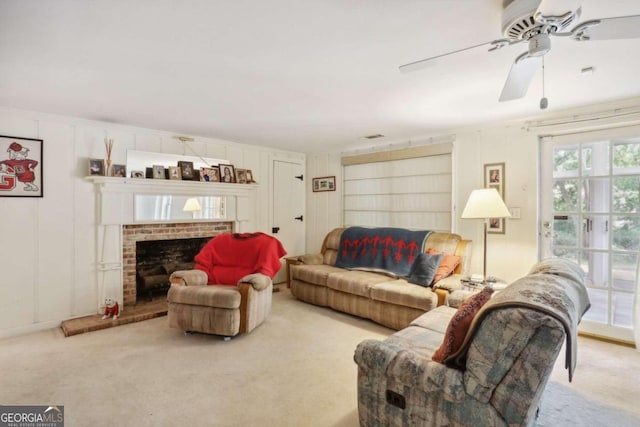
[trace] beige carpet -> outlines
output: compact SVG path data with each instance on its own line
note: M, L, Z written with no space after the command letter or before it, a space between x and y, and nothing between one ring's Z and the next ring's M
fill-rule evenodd
M0 341L0 366L2 377L0 404L17 404L64 405L67 426L339 426L357 426L356 371L353 355L357 343L366 338L382 338L394 332L368 321L297 301L285 289L274 295L273 311L267 322L249 334L225 342L219 337L196 334L189 336L168 328L165 317L65 338L60 328ZM615 416L617 408L627 409L631 420L640 420L640 409L634 404L640 388L636 381L640 358L635 350L580 338L578 365L573 383L568 385L562 363L556 365L553 379L569 398L563 405L575 406L572 402L597 402ZM541 417L542 425L552 425L554 415L568 412L550 405ZM582 424L579 418L572 421L573 425L596 425ZM574 400L573 392L582 400ZM606 359L608 353L615 357Z

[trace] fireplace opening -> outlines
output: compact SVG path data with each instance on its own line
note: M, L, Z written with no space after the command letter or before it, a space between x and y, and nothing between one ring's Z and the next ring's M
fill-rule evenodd
M202 238L183 238L179 239L136 241L136 292L138 301L146 300L151 301L156 296L165 296L170 286L169 277L175 270L186 270L194 268L194 258L211 237Z

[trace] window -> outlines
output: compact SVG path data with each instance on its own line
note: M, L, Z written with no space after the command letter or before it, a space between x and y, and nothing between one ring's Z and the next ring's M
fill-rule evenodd
M437 231L450 231L452 210L452 159L451 154L452 144L439 144L403 150L343 158L344 172L344 225L400 227L414 229L425 229Z

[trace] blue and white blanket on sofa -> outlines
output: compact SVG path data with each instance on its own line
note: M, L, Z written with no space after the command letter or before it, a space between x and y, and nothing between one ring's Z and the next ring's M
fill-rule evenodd
M374 228L354 227L349 227L342 233L336 262L334 266L350 269L362 269L385 270L399 276L405 276L409 274L410 267L418 254L424 251L425 242L431 231L423 230L415 231L406 229L381 227Z

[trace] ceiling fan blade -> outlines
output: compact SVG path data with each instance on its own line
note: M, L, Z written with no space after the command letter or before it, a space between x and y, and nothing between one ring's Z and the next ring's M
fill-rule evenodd
M572 38L579 41L640 38L640 15L632 15L619 17L598 19L584 22L575 27L572 32Z
M525 52L517 58L512 66L498 101L503 102L521 98L525 96L535 73L541 66L542 56L528 56L528 52Z
M437 59L447 56L473 49L487 45L491 45L490 51L498 49L515 42L505 39L499 39L465 48L438 55L431 57L406 64L400 66L399 69L402 73L406 73L415 71L434 66L437 64Z

